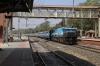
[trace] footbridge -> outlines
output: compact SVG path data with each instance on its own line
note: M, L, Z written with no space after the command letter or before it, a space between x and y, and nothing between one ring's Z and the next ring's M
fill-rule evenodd
M69 6L55 5L41 5L43 6L39 5L33 5L33 9L31 13L21 12L13 13L13 17L21 17L36 18L98 18L98 14L99 8L98 6L74 6L74 12L73 10L73 6Z

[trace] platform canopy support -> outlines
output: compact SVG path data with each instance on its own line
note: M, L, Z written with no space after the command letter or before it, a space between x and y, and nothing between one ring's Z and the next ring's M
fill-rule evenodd
M13 22L11 18L10 27L10 37L12 37L12 34Z
M98 31L98 22L95 20L94 24L95 22L95 36L97 39L98 35L97 37Z
M100 39L100 18L98 18L98 36Z
M100 39L100 10L98 13L98 36Z

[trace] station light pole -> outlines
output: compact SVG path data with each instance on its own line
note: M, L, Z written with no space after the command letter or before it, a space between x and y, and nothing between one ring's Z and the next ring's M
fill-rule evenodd
M80 36L82 39L83 31L83 27L82 18L81 20L80 23L81 21L80 25L81 27Z
M73 1L73 15L74 13L74 0Z
M18 18L18 36L20 39L20 18Z
M26 29L25 33L27 33L27 19L29 18L25 18L26 20Z

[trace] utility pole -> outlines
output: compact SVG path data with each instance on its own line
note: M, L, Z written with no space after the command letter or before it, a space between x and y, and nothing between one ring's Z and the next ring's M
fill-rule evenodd
M20 35L20 18L18 18L18 37L21 38Z
M73 1L73 15L74 13L74 0Z
M80 36L82 39L83 31L83 25L82 20L81 18L80 25L81 29L80 32Z
M63 21L63 27L65 27L65 25L66 19L64 17L62 21Z
M26 20L26 29L25 33L27 33L27 19L29 18L25 18Z

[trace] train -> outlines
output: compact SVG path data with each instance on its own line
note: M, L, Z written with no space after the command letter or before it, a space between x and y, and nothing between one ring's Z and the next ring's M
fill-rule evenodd
M47 39L51 41L55 41L60 42L71 45L73 45L77 44L77 28L74 26L65 26L67 27L62 27L55 29L53 29L46 31L35 33L34 32L33 36L36 37Z

